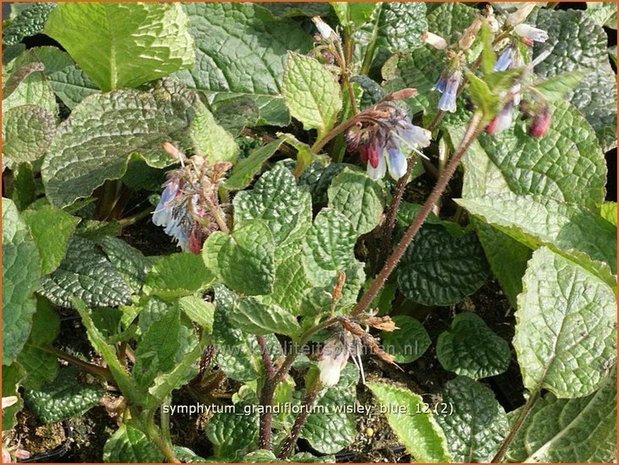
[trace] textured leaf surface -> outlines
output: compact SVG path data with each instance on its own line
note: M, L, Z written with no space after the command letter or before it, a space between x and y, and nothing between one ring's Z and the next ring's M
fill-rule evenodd
M162 257L153 265L146 278L145 291L152 295L156 295L167 299L191 295L196 291L204 288L214 281L214 274L208 269L207 269L201 256L190 253L177 253L168 256Z
M237 299L228 316L231 323L236 327L248 333L259 335L274 333L284 334L290 336L294 336L300 331L300 327L295 317L290 313L279 306L266 304L256 298L251 297L243 299Z
M588 75L569 97L595 129L602 147L606 150L616 146L616 132L617 118L615 101L616 97L616 76L610 65L607 53L607 36L603 29L587 16L587 12L575 10L560 11L540 10L537 15L536 26L549 32L549 40L534 49L536 56L547 50L551 51L551 55L535 68L536 73L542 77L551 77L567 71L586 71Z
M192 107L194 99L192 94L171 81L165 81L153 91L122 90L103 94L96 94L86 98L74 109L69 118L60 125L44 160L42 174L47 196L51 203L60 207L70 205L78 198L87 196L107 179L118 179L124 174L131 153L155 153L169 164L169 157L163 156L162 143L180 131L188 128L195 112Z
M329 207L337 210L347 217L353 225L357 234L361 235L372 231L381 220L383 211L383 193L379 184L362 172L345 169L336 176L328 190L329 202Z
M17 420L16 415L20 412L23 407L23 402L19 393L19 384L23 376L23 368L17 364L13 364L9 366L4 365L2 368L2 397L6 398L14 396L17 397L17 402L10 406L5 406L2 410L2 420L3 430L8 431L15 427Z
M39 292L57 305L70 307L73 296L82 299L90 306L117 306L128 302L131 295L131 290L118 270L111 264L103 253L93 242L75 235L71 239L64 259L55 272L44 278Z
M45 26L45 33L58 41L94 82L104 91L127 87L136 87L142 84L168 75L180 69L191 67L194 61L193 42L188 30L188 19L180 4L134 3L73 3L60 5L51 14Z
M274 255L275 246L271 232L266 223L260 220L254 220L236 228L232 234L227 234L220 232L213 233L204 244L203 255L207 268L214 272L228 287L246 295L261 295L270 293L272 289L275 271Z
M419 358L427 350L431 343L431 339L423 326L417 319L404 315L397 315L392 317L398 329L392 332L381 332L381 338L383 349L388 353L394 355L396 363L409 363Z
M123 423L115 433L109 438L104 447L103 454L103 458L104 462L113 463L118 463L122 462L127 463L157 463L163 460L163 455L154 443L141 431L130 423Z
M442 402L454 405L454 411L452 415L438 415L437 419L446 435L453 461L466 463L479 462L490 462L497 451L509 428L507 416L503 408L495 398L491 389L466 377L459 377L449 381L444 385Z
M242 414L238 415L231 413L218 413L209 422L205 430L206 437L213 443L215 456L228 459L243 455L247 449L255 443L257 439L258 427L258 419L256 415L246 415Z
M612 29L617 29L617 5L611 2L587 2L587 8L586 13L596 24L608 27Z
M401 443L417 462L450 462L451 458L449 453L445 434L431 413L423 413L423 400L421 396L405 389L387 384L375 382L368 382L367 385L381 405L390 410L386 415L389 424Z
M263 220L269 228L276 243L282 244L304 232L309 226L311 222L311 198L309 194L297 187L295 178L289 170L282 164L278 164L270 171L262 175L252 190L239 192L234 199L234 210L236 227L240 227L245 224L257 219Z
M538 196L516 196L512 194L496 194L475 199L461 199L456 201L473 214L483 217L485 221L497 227L510 236L532 248L536 248L541 245L546 245L557 251L571 256L578 262L578 250L588 254L592 259L607 263L615 273L616 268L615 259L616 251L615 228L603 218L572 204L564 204L551 199Z
M260 171L263 165L271 156L277 152L283 142L283 139L278 139L253 151L247 158L243 159L236 163L229 177L225 183L225 188L229 190L240 190L246 188L251 183L253 179Z
M65 255L69 241L74 231L79 219L69 214L62 210L49 206L44 206L37 209L24 211L22 215L30 230L37 246L41 259L42 274L47 274L53 272L60 264Z
M14 16L12 14L11 21L3 28L2 37L3 44L9 45L18 43L27 37L32 36L41 32L50 13L54 9L56 5L52 3L42 2L37 2L20 9Z
M477 13L476 9L462 3L448 2L441 5L429 13L427 18L429 31L439 35L447 39L448 43L450 38L455 39L472 23L475 18Z
M26 391L25 398L28 406L43 423L51 423L66 419L83 415L91 408L97 405L104 392L101 386L78 383L76 371L70 368L65 368L60 370L54 382L46 385L39 390Z
M212 332L215 308L214 304L194 295L183 297L179 300L180 309L193 321L199 324L204 331L208 334Z
M427 305L449 305L457 303L463 298L473 293L485 283L488 277L488 267L481 245L474 234L469 234L454 238L447 230L439 226L429 225L424 228L409 247L399 267L398 276L398 283L402 292L411 300Z
M518 298L518 309L516 313L516 332L513 342L521 369L525 387L531 391L544 388L561 398L579 397L590 394L601 385L609 367L613 365L616 358L616 299L611 287L592 274L546 248L541 248L534 253L524 278L523 291Z
M370 19L375 8L376 8L376 4L372 2L361 2L357 3L339 2L332 2L331 5L343 27L353 29L364 25L364 23Z
M550 393L536 403L507 454L508 461L557 463L566 462L582 463L609 462L613 460L617 452L616 433L616 375L608 378L597 392L589 396L573 399L558 399Z
M107 258L117 269L135 293L139 292L146 278L146 272L150 265L142 253L122 240L112 236L107 235L97 241L97 243L103 250Z
M324 285L338 273L346 270L352 264L356 262L353 251L356 240L356 234L353 226L345 216L336 210L330 209L324 209L316 216L312 228L308 231L303 248L303 259L306 269L306 275L314 285Z
M30 332L32 323L32 317L36 309L36 302L32 294L38 286L41 273L41 259L36 245L26 224L19 214L15 205L11 200L2 198L2 256L3 272L2 287L3 355L3 365L10 365L24 346Z
M3 155L12 162L18 164L22 162L37 160L45 153L53 137L55 129L54 117L44 108L33 105L23 105L12 109L5 114L3 122L3 142L2 151Z
M317 129L319 138L332 128L342 107L342 97L340 88L333 74L322 64L313 58L295 53L290 53L287 60L283 80L282 90L286 104L293 117L302 122L305 129Z
M239 154L239 148L232 135L219 125L210 111L204 107L201 107L192 122L190 133L198 152L203 155L205 159L213 163L221 161L234 162Z
M255 101L260 111L260 124L288 125L290 118L281 95L282 78L287 51L291 50L305 53L311 49L311 36L290 20L275 18L268 10L257 4L223 3L189 3L184 6L190 21L190 31L196 41L196 63L191 72L183 72L182 77L185 82L206 94L210 104L242 96L250 97Z
M507 370L511 357L509 346L506 341L494 333L478 315L469 311L456 315L449 330L440 335L437 342L437 357L442 366L447 370L474 379L484 378L501 374Z

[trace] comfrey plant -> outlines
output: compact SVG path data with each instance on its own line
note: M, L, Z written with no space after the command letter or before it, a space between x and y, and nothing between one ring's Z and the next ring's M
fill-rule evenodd
M272 462L401 461L430 462L610 462L616 453L616 204L606 190L606 152L616 147L616 79L605 45L614 5L590 4L585 11L539 4L389 3L276 4L226 3L68 3L16 6L3 26L3 426L3 460L141 462ZM59 438L53 447L29 433L37 429ZM32 46L44 34L62 46Z

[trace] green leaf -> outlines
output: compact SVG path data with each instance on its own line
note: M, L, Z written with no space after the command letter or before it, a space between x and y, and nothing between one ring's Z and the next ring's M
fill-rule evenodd
M448 382L444 385L442 403L453 406L453 414L447 414L437 415L437 419L446 435L453 461L466 463L479 462L490 462L493 458L509 429L507 416L503 408L495 398L491 389L466 377L458 377Z
M607 373L607 367L613 364L616 358L616 299L612 288L596 276L545 247L535 251L523 280L523 292L518 298L518 309L516 313L516 332L513 342L523 376L524 386L532 392L543 388L562 398L578 397L588 395L600 387Z
M445 38L449 42L458 38L458 35L468 28L475 19L478 13L476 9L462 3L448 2L442 4L429 13L427 18L428 24L428 30Z
M459 237L454 237L442 226L427 225L421 231L415 240L408 248L398 270L398 283L401 290L408 299L426 305L452 305L478 290L488 279L488 268L483 251L475 234L470 233Z
M242 299L237 299L228 316L231 323L236 327L246 332L258 335L265 335L271 333L275 333L287 335L293 337L299 333L300 327L296 319L291 313L276 305L272 304L267 304L256 298L250 297Z
M352 223L358 236L372 231L379 223L382 217L384 194L379 183L369 178L365 173L346 168L335 177L328 190L329 202L328 206L342 213Z
M472 214L482 217L486 222L495 226L506 234L533 249L545 245L581 263L578 251L583 252L593 259L608 264L615 273L616 265L615 261L616 251L615 228L603 218L573 204L567 204L536 195L518 196L511 194L494 194L494 195L472 199L457 199L457 203L464 207Z
M346 2L330 2L331 5L343 27L351 30L363 26L371 18L375 8L378 4L371 2L350 3Z
M45 153L53 137L56 126L54 118L46 109L33 105L23 105L11 109L5 113L3 124L3 145L2 150L3 156L13 163L30 162L37 160Z
M436 350L438 359L444 369L475 379L479 379L498 375L506 371L510 363L511 355L508 343L493 332L479 316L470 312L465 312L457 315L453 320L450 329L439 336Z
M410 363L419 358L429 347L431 343L430 337L424 327L417 319L403 315L397 315L392 317L398 329L392 332L381 331L381 338L383 349L389 354L394 354L396 363Z
M66 255L58 268L50 275L43 279L39 292L57 305L68 307L71 303L72 298L77 297L85 301L87 305L96 306L117 306L128 302L131 295L131 290L120 273L108 260L101 250L93 242L78 236L74 236L70 239Z
M587 2L587 7L586 14L595 22L599 25L608 27L612 29L617 29L617 5L611 2Z
M180 76L189 85L203 92L211 105L230 99L245 96L254 100L260 111L259 124L288 125L290 118L281 95L282 79L287 50L292 50L307 54L312 45L311 36L295 23L289 20L276 18L267 10L258 4L224 3L186 3L184 7L189 17L190 29L196 44L196 63L191 72L183 72Z
M37 247L25 222L20 216L14 203L9 199L2 198L2 263L3 273L2 306L4 310L2 314L3 332L2 351L3 365L10 365L22 349L28 338L32 324L32 318L36 308L36 302L32 294L37 289L41 275L41 260Z
M466 70L466 76L468 80L468 90L473 102L482 112L484 117L484 121L488 122L492 120L500 110L502 105L501 99L491 90L488 84L474 74Z
M82 101L59 127L46 155L41 169L47 197L53 205L63 207L72 204L76 199L88 196L107 179L118 179L125 173L130 155L134 153L149 153L151 157L157 157L150 162L164 166L172 161L163 151L162 143L181 131L188 128L195 112L192 106L196 96L172 81L164 81L152 91L122 90L108 93L91 95ZM121 132L118 127L119 120L123 122Z
M560 100L569 94L582 80L587 73L580 71L573 71L571 72L566 72L549 78L536 84L535 88L542 93L547 100L552 102Z
M400 442L417 462L451 462L445 434L431 413L425 411L423 397L408 390L392 385L376 382L368 382L367 385L379 402L387 411L386 415L388 423L398 438Z
M11 15L10 22L3 24L2 39L3 45L12 45L22 41L24 38L38 34L42 31L50 13L57 5L53 3L41 2L27 4L16 13Z
M194 295L179 298L179 305L181 310L189 318L196 323L208 334L212 333L215 308L214 304Z
M534 69L539 77L548 78L567 72L580 71L587 73L586 77L568 98L585 116L595 130L603 150L608 150L616 146L616 133L617 117L615 101L616 97L616 75L610 65L607 53L607 36L602 27L589 18L586 11L570 10L561 11L539 10L536 20L536 26L547 31L550 38L541 46L534 48L535 57L548 50L552 53Z
M93 407L97 405L104 392L101 386L79 383L77 377L77 370L72 368L62 368L54 382L46 385L38 390L26 390L25 397L27 405L44 424L52 423L74 417L81 416Z
M13 405L2 408L2 426L4 431L8 431L14 428L17 422L16 416L23 407L23 402L19 393L19 384L24 374L23 368L18 364L13 364L9 366L2 366L2 398L14 397L13 396L17 397L17 402Z
M146 272L149 265L146 258L139 250L131 246L124 241L115 237L109 236L104 236L96 242L102 248L109 261L114 265L135 293L139 292L146 278Z
M118 430L109 438L105 444L103 452L103 461L109 463L155 463L162 462L163 458L163 454L151 440L140 430L130 423L122 423Z
M354 415L341 408L355 403L354 387L344 387L342 378L337 386L327 390L321 398L316 403L316 411L310 414L302 431L300 437L308 441L312 448L323 454L334 454L350 446L353 442L357 433Z
M168 75L178 70L191 67L194 62L194 44L188 30L188 20L181 4L133 3L76 3L59 5L50 15L45 27L45 33L58 41L93 81L105 92L123 87L137 87L142 84Z
M617 226L617 202L604 202L601 206L601 216L609 222L615 226Z
M74 298L73 303L79 314L86 331L89 340L95 350L105 361L116 383L125 397L131 402L139 405L144 402L144 397L133 380L129 375L126 369L120 362L117 356L115 347L107 343L103 336L94 324L90 314L90 309L87 308L83 301Z
M22 381L22 385L28 389L38 389L44 384L54 380L58 372L58 364L56 355L50 352L50 347L59 334L60 330L60 320L57 313L49 302L41 298L37 298L37 309L33 318L32 327L28 340L22 351L17 357L17 361L24 369L25 377Z
M263 221L269 228L276 243L281 245L305 232L311 223L311 195L297 187L296 180L290 171L282 164L278 164L270 171L262 175L252 190L244 191L237 194L233 201L235 222L237 228L259 219Z
M256 443L258 432L258 420L257 415L253 414L249 415L230 413L217 413L209 422L205 429L205 434L214 446L214 456L229 459L237 457L241 457Z
M240 150L238 145L230 133L219 125L212 114L206 107L202 106L197 113L192 122L190 133L198 153L204 156L204 158L213 164L220 161L234 162L238 156Z
M352 223L339 211L331 209L323 209L316 217L312 227L307 233L303 247L303 260L306 274L311 283L318 286L328 284L330 280L340 272L346 271L348 267L356 262L354 255L354 247L357 237Z
M40 254L43 274L48 274L54 271L60 264L65 255L69 241L76 227L80 220L60 209L46 205L36 209L30 209L23 212L22 215L32 234Z
M236 190L241 190L250 185L253 179L260 171L264 163L273 155L277 152L284 141L282 138L256 149L250 153L248 157L237 162L233 168L230 175L224 184L225 189L233 191Z
M342 108L342 93L335 76L322 64L314 58L296 53L290 52L287 60L283 78L282 91L287 106L292 116L303 123L305 130L317 129L319 138L325 135L335 124L337 116Z
M203 248L203 257L208 269L215 273L228 287L246 295L263 295L271 292L275 273L275 245L271 231L265 222L258 220L245 222L242 226L236 228L232 234L226 234L222 232L214 232L206 241Z
M153 265L146 278L144 293L157 296L167 299L172 299L190 295L201 289L205 288L212 284L215 278L213 274L205 265L204 261L200 255L182 252L159 258Z
M3 68L3 91L8 92L3 96L2 107L2 112L4 116L12 109L21 106L28 105L32 105L40 107L47 111L55 119L58 114L58 107L52 87L42 72L43 64L35 61L34 62L31 54L25 53L18 57L7 66Z
M559 399L549 393L543 398L537 401L516 437L507 455L509 461L547 463L605 463L614 460L617 451L616 432L616 375L608 377L600 389L590 396L571 399Z

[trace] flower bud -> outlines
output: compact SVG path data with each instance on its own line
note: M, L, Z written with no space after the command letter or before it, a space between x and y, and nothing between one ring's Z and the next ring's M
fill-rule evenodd
M521 23L525 21L535 7L535 2L528 2L523 5L516 11L508 16L506 21L508 25L512 26L516 26Z
M428 31L427 31L422 34L422 41L427 44L439 50L447 48L448 45L446 40L440 36Z
M499 133L507 129L511 126L513 119L513 109L514 105L512 100L509 103L505 105L501 111L488 125L485 130L490 135L494 135Z
M464 32L458 43L461 50L468 50L472 45L482 25L482 20L478 16L473 22Z
M552 119L549 107L546 104L534 117L532 121L531 125L529 129L529 136L536 138L540 138L546 135L550 127Z
M312 17L312 22L313 21L321 36L325 40L330 40L336 37L337 35L333 29L325 22L318 16L314 16L316 17Z
M548 38L548 33L541 29L536 28L527 24L520 24L513 29L515 33L520 36L524 39L536 42L545 42Z

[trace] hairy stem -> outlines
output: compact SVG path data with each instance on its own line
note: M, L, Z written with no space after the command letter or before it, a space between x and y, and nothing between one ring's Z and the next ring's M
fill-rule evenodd
M89 373L102 378L107 382L115 385L114 379L108 368L86 362L63 351L52 347L46 347L41 349L56 356L58 358L72 364Z
M297 440L302 430L306 423L312 408L320 391L318 382L313 387L309 389L302 403L301 411L295 420L290 434L285 441L278 455L278 459L287 459L294 449Z
M523 425L530 412L540 396L540 390L538 389L532 393L523 407L510 432L501 445L501 446L492 460L491 463L497 463L502 461L509 447L515 438L515 437Z
M385 264L370 287L365 293L353 309L352 315L358 315L366 311L384 285L415 236L418 232L436 203L443 193L456 170L462 158L472 143L479 135L483 129L482 122L483 121L481 112L476 112L473 116L470 122L467 130L458 148L442 174L439 178L433 190L403 237L385 263Z
M181 463L177 458L174 452L170 443L164 439L158 430L154 423L154 419L152 414L149 414L145 421L145 431L151 440L160 450L163 454L165 458L168 463Z
M149 207L137 213L118 220L118 223L122 228L127 227L136 223L142 219L147 217L151 214L153 210L152 206Z
M267 378L269 379L273 377L275 373L275 370L270 357L265 336L258 335L260 336L256 336L257 341L261 351L261 354Z

